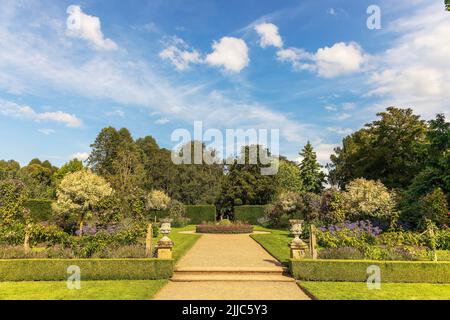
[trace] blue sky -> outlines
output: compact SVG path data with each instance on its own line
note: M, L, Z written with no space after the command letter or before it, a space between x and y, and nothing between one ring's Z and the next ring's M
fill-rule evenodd
M15 159L25 164L35 156L59 165L76 156L84 159L100 129L109 125L129 128L135 138L152 134L163 147L172 148L171 133L176 128L192 129L193 122L200 120L210 129L273 128L281 130L280 152L294 159L308 139L315 146L321 162L325 164L334 147L339 145L343 137L375 118L376 113L391 105L410 107L428 119L440 111L450 116L450 54L450 13L443 10L443 1L416 0L410 1L252 1L185 1L124 1L114 0L92 1L64 1L0 0L0 159ZM367 8L374 3L381 9L381 30L367 29ZM80 23L67 26L68 18Z

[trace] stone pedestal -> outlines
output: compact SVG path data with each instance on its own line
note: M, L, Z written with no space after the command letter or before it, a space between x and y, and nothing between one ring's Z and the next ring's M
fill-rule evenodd
M306 254L307 246L301 239L295 239L290 243L289 248L290 246L290 258L295 260L299 260L304 258Z
M163 222L161 226L160 232L165 236L159 241L158 240L157 251L157 258L160 259L172 259L172 252L174 244L172 240L168 237L168 235L171 231L171 226L170 222Z

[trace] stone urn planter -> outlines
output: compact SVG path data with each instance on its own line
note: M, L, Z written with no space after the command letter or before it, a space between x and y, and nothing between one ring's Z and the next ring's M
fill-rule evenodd
M291 225L290 230L291 234L295 237L294 238L289 244L289 246L291 250L291 259L301 259L305 257L306 253L307 245L302 241L300 237L303 231L303 225L304 221L295 219L289 221Z

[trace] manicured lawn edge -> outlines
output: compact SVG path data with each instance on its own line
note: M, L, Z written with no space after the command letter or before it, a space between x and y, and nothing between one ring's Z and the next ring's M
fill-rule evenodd
M303 286L302 286L300 282L296 282L300 289L312 300L319 300L312 292Z
M62 281L67 280L70 275L67 271L69 266L79 266L82 280L150 280L167 279L171 277L173 273L173 260L151 259L75 259L71 260L55 259L27 259L25 260L0 260L0 282L15 281Z
M366 282L369 276L366 269L370 266L376 266L380 267L381 273L381 281L388 283L450 283L450 262L412 261L365 261L343 260L314 260L307 259L303 260L290 260L290 271L294 278L298 280L313 281L328 281L351 282Z

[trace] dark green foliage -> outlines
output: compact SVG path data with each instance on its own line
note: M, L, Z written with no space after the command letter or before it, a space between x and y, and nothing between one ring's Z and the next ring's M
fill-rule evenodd
M24 211L23 204L26 199L27 195L26 188L25 184L18 180L2 180L0 183L0 224L9 224L19 219L24 220Z
M186 217L190 219L190 224L200 224L206 222L215 222L217 217L216 207L212 205L187 205L186 208Z
M17 174L20 169L20 164L17 162L13 160L8 161L0 160L0 180L12 179L16 178Z
M419 227L424 228L426 224L426 219L436 224L438 227L442 227L447 224L449 219L448 214L448 204L445 195L439 187L437 189L425 196L420 199L419 204L419 208L421 216L419 223Z
M450 262L428 262L422 261L418 262L402 261L363 261L341 260L305 260L298 261L290 261L291 274L298 280L321 281L363 282L366 282L368 278L367 268L373 264L381 268L381 279L383 283L450 283Z
M85 260L73 259L75 260L61 260L51 259L31 260L0 260L0 281L66 281L68 277L67 268L74 265L81 268L81 280L140 280L167 279L171 277L173 272L173 260L145 259L122 259L100 260L93 259Z
M335 150L336 154L331 157L332 164L330 168L330 180L344 189L347 183L357 178L365 178L371 180L379 180L389 188L404 188L408 186L423 166L426 155L425 141L427 128L426 123L410 109L402 109L391 107L386 111L378 114L381 119L368 124L364 128L347 137L343 141L343 147Z
M35 222L50 221L53 219L53 215L52 206L53 201L52 200L42 199L31 199L24 202L24 208L29 209L31 217Z
M226 213L231 214L235 205L265 205L271 202L276 192L277 188L276 177L262 174L262 169L269 166L262 164L260 157L261 152L268 154L267 149L261 150L262 146L256 145L243 147L238 158L234 159L232 164L227 166L227 173L222 180L221 191L219 202L219 206L222 214ZM257 155L257 164L250 164L250 155L253 153Z
M323 189L323 184L325 181L325 174L321 172L321 165L317 161L317 156L310 142L309 141L299 155L302 157L302 161L300 165L300 176L302 188L305 192L320 193Z
M238 206L234 207L234 217L235 221L245 222L253 225L257 225L261 223L258 220L265 217L265 213L266 207L265 205L248 205L244 206Z

